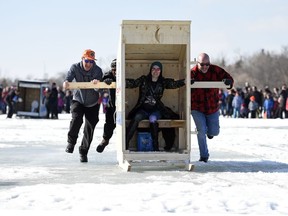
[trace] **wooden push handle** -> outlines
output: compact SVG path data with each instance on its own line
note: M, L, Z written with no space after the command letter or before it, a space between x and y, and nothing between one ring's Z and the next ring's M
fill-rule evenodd
M109 85L108 85L104 82L99 82L96 84L91 83L93 82L69 82L69 87L68 85L67 89L105 89L116 88L116 82L113 82Z
M229 84L228 86L223 83L225 82L219 81L195 81L192 85L191 83L191 88L229 88Z

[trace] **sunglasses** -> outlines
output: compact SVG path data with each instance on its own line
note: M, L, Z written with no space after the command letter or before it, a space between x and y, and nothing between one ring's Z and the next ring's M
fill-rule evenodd
M93 60L85 59L85 61L84 59L85 63L93 63L95 61Z
M201 65L199 66L208 66L206 67L210 66L210 63L203 63L197 62Z

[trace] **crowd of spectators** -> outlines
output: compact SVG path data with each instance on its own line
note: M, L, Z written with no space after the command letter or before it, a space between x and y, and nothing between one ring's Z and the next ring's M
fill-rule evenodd
M49 87L43 90L43 97L41 102L46 105L45 106L47 111L49 110L49 112L47 112L47 118L56 119L58 118L58 113L70 113L70 106L72 99L72 92L69 90L63 91L61 87L55 85L57 84L53 82L50 88ZM0 114L7 114L9 110L7 100L7 96L12 92L17 90L17 86L12 85L4 87L0 84ZM17 107L13 112L16 113L17 111ZM50 118L49 116L50 113Z
M263 90L259 89L255 86L251 86L247 81L243 88L235 88L228 90L219 89L219 98L220 114L226 117L237 118L282 118L288 118L288 102L287 98L288 92L287 85L283 84L281 88L275 87L271 90L267 85ZM72 98L72 92L68 90L64 92L58 85L57 90L57 113L70 113L70 105ZM6 98L10 91L14 91L18 87L14 86L9 86L3 87L0 83L0 114L7 114L8 108ZM48 94L52 88L47 90L43 93L45 97L49 97ZM54 119L56 115L57 116L55 112Z
M263 90L259 90L256 86L252 86L246 81L244 88L234 88L230 90L226 91L219 89L219 98L220 114L226 117L237 118L265 118L269 119L274 118L288 118L288 102L287 98L288 92L287 85L283 84L280 88L275 87L271 90L267 85Z

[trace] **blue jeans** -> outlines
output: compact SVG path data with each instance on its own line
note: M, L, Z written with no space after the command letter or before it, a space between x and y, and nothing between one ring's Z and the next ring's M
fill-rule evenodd
M194 120L197 130L197 136L200 154L200 158L201 157L209 158L209 152L207 144L206 135L206 134L212 136L216 136L218 135L220 130L219 119L219 113L218 111L214 113L209 115L205 115L205 114L196 110L191 110L191 114Z
M143 110L139 110L136 114L134 118L135 120L139 122L144 119L149 119L149 122L152 123L156 122L156 121L162 117L161 113L158 111L148 112Z
M126 149L130 148L129 147L129 143L138 127L140 121L148 118L150 123L154 123L163 116L161 114L159 111L149 112L147 112L142 109L138 111L130 122L126 131Z

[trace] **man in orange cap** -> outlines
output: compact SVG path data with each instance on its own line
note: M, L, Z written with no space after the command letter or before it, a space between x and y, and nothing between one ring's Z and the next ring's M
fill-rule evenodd
M70 123L70 127L68 133L68 144L65 151L68 153L73 153L75 145L77 141L79 131L83 123L83 118L85 115L85 123L83 137L80 148L79 146L80 160L82 162L88 162L87 154L91 144L93 137L95 127L99 120L99 111L100 105L98 102L99 97L99 93L98 89L75 89L73 92L73 99L71 103L71 109L72 119ZM102 80L103 73L101 68L96 64L95 60L95 53L92 49L88 49L83 52L82 59L83 60L78 63L73 64L68 72L63 85L63 89L69 88L69 82L72 82L74 80L77 82L92 82L95 84Z

